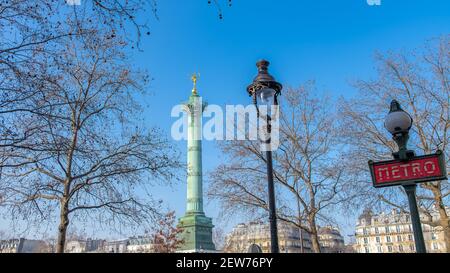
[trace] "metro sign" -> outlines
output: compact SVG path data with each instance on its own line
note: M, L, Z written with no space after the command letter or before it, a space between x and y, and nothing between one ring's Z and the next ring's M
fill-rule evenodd
M447 176L444 154L440 150L435 154L414 157L406 161L397 160L393 160L377 162L369 161L369 166L374 187L382 187L415 183L420 183L433 181L446 180Z

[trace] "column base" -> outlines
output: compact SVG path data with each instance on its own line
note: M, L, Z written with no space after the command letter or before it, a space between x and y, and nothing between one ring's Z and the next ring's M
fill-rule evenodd
M212 239L212 229L214 226L212 223L212 218L207 217L202 213L195 213L189 212L184 216L179 219L179 223L177 227L183 230L180 236L184 241L182 245L178 248L177 252L206 252L215 250L215 246Z

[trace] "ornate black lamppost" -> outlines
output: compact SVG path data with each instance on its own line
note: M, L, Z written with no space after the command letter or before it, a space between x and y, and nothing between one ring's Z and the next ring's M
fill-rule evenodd
M407 161L415 156L414 151L407 149L407 144L409 137L409 131L412 125L413 121L412 117L400 107L400 105L396 100L392 100L390 108L390 111L385 120L385 128L393 135L393 139L397 144L399 148L398 152L393 153L394 158L403 161ZM412 223L416 248L417 253L425 253L426 251L420 219L415 195L416 191L416 184L414 183L403 185L403 186L407 194L410 208L411 219Z
M247 88L249 95L253 98L253 102L257 109L258 117L260 116L259 105L265 105L270 109L272 105L278 105L277 96L281 93L282 85L275 80L268 72L269 62L265 60L257 61L258 73L252 83ZM271 253L279 253L277 229L277 223L273 176L272 157L272 153L269 147L266 151L267 174L268 180L269 213L271 241ZM266 118L268 135L270 136L271 130L271 118L270 113L269 110ZM270 145L270 138L268 138L265 143Z

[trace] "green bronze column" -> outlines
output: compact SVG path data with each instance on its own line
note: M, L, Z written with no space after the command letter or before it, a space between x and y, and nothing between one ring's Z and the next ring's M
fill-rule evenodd
M202 145L201 141L202 135L202 114L205 106L202 102L200 97L197 92L196 85L197 78L195 75L191 78L194 83L194 87L185 108L188 114L188 129L187 152L187 199L186 212L185 216L179 219L178 227L183 230L181 236L183 243L179 248L179 252L211 252L215 250L215 246L212 240L212 230L213 226L211 218L205 216L203 209L202 169Z
M201 131L202 121L203 105L200 97L194 88L192 95L190 97L187 105L189 110L188 117L188 129L187 152L187 213L204 214L203 209L202 180L202 146L201 141L202 129Z

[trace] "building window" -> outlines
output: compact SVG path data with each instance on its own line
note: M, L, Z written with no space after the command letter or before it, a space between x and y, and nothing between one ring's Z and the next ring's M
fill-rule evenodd
M380 237L376 237L376 242L379 243L380 243Z
M377 227L375 227L375 233L378 234L379 234L379 228Z
M399 245L399 252L403 252L403 246L401 245Z
M382 248L383 247L379 246L377 247L378 253L382 253Z
M396 229L397 233L400 233L400 226L398 225L397 224Z
M365 237L364 240L364 244L368 244L368 238Z
M402 241L402 239L401 235L397 235L397 241L400 242Z
M410 234L408 236L409 241L413 241L413 236L414 235Z
M363 234L365 235L369 234L368 233L366 228L363 228Z
M414 245L410 245L410 249L411 251L415 251L415 246Z
M365 252L368 253L369 253L369 248L367 247L365 247Z
M387 242L391 243L389 242L391 242L391 237L389 236L386 237Z
M436 235L437 234L433 233L431 235L432 240L436 240L437 238L436 239Z
M433 248L434 250L438 250L439 248L437 243L435 242L433 242Z
M385 232L388 233L389 233L389 226L386 226L385 228Z
M392 251L392 246L388 246L388 252L391 253Z

